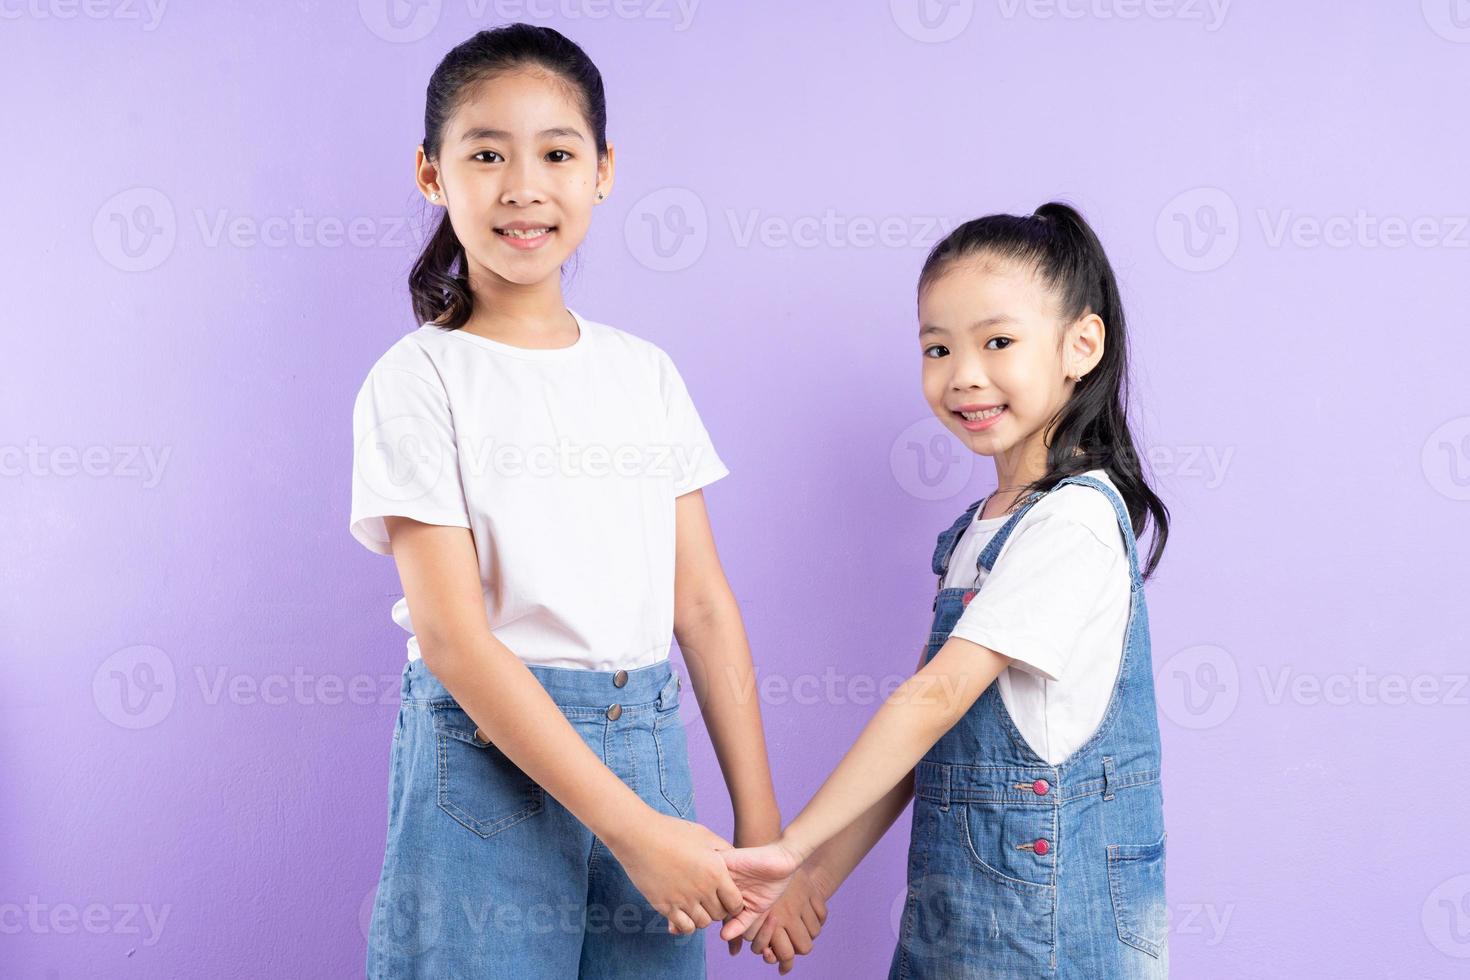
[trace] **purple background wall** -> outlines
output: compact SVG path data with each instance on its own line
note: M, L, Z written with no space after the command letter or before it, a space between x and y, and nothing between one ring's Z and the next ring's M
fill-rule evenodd
M1137 423L1176 529L1150 597L1165 750L1172 958L1176 977L1452 977L1470 972L1470 847L1466 841L1466 519L1470 514L1470 362L1463 98L1470 75L1470 5L1450 0L1399 3L1068 0L745 2L431 0L390 19L384 2L280 5L30 1L3 4L5 309L0 381L4 684L0 691L0 973L19 978L358 975L385 830L386 766L404 638L388 617L397 575L347 534L351 400L370 363L412 324L403 283L425 212L410 180L426 81L439 56L474 30L517 18L550 22L582 43L605 72L620 172L568 286L574 308L663 344L680 365L732 475L707 493L724 559L754 643L779 794L788 819L810 796L875 707L871 685L911 670L929 612L933 536L993 482L993 467L941 434L919 391L912 286L926 248L961 219L1068 198L1095 222L1118 268L1135 334ZM886 970L901 891L906 818L839 894L805 975L868 977ZM729 807L698 712L689 713L703 818L728 835ZM774 976L750 954L732 963L709 932L713 977Z

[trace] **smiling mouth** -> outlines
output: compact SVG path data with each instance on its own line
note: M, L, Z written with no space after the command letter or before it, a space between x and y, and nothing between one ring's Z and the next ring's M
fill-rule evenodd
M504 237L524 241L542 238L556 230L555 225L531 229L508 229L496 228L495 233Z
M958 411L954 413L963 419L972 422L984 421L997 416L1007 409L1005 405L1001 405L987 410L974 412L962 412Z

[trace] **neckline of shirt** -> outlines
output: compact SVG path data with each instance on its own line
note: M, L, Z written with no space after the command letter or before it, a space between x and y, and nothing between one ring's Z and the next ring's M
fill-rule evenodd
M984 508L990 497L994 495L994 491L981 501L981 505L977 508L972 524L987 529L992 526L998 526L1013 516L1013 513L1007 513L994 517L984 518L980 516L983 512ZM1107 477L1105 470L1096 469L1088 471L1084 475L1092 476L1116 490L1112 483L1111 478Z
M565 359L577 356L589 347L590 324L579 313L569 308L569 312L577 323L579 330L579 337L573 344L556 348L527 348L509 344L457 329L448 331L428 323L423 324L424 327L432 327L437 332L456 336L465 341L503 355L529 360L550 360Z

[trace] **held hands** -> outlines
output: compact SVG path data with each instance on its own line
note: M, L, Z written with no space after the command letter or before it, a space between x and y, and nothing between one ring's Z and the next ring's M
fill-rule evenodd
M793 968L795 956L809 954L827 918L826 899L831 892L818 880L819 875L806 865L795 872L786 888L766 913L748 932L755 933L751 943L752 952L762 955L767 963L779 965L779 973L784 976Z
M728 849L720 852L744 898L745 908L726 922L721 931L721 938L732 940L732 954L738 947L739 936L751 940L752 952L761 954L768 963L779 963L782 976L791 971L795 955L808 953L827 916L825 901L829 893L813 868L803 867L797 853L778 841L761 847Z
M701 824L653 812L617 846L609 845L634 885L655 909L669 920L670 933L685 935L742 912L742 897L719 853L731 848L731 844Z

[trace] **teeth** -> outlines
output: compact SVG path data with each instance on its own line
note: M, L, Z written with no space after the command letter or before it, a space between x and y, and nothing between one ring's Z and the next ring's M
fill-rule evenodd
M537 229L516 230L508 229L504 229L499 232L503 235L511 238L525 239L539 237L550 232L550 228L539 228Z
M1004 410L1005 406L999 406L985 411L977 412L961 412L962 417L969 421L979 421L992 418L998 415Z

